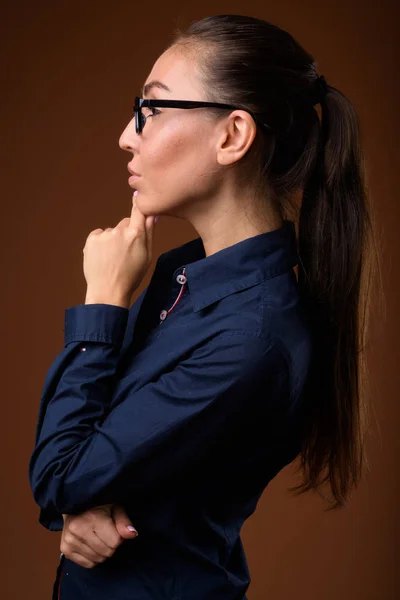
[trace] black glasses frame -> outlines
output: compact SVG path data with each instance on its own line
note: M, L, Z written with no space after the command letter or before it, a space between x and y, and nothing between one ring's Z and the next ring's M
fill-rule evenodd
M135 97L134 102L134 108L136 133L140 134L142 131L146 121L146 117L142 114L141 107L167 107L189 109L207 107L230 109L237 109L244 110L250 114L258 125L259 123L256 114L248 109L228 104L198 101L193 101L146 99ZM270 129L271 129L268 125L263 122L261 124Z

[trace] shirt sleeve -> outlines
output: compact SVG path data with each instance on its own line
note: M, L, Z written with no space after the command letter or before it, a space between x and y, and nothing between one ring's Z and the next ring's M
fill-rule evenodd
M74 514L105 503L124 502L138 492L159 486L191 466L194 460L212 451L212 441L225 435L231 424L239 421L263 388L263 402L270 407L288 400L288 370L284 356L271 341L242 332L217 334L182 360L176 367L123 398L110 410L115 385L119 354L129 309L110 305L94 304L66 308L65 327L65 346L49 369L42 396L34 450L29 463L29 478L35 501L41 508L43 521L59 518L62 513Z

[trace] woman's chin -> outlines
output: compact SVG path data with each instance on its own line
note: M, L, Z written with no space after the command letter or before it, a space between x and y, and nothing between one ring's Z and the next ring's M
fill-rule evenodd
M144 198L143 192L139 192L134 198L137 208L146 216L155 216L160 213L159 212L159 208L155 207L156 206L152 207L150 201L149 203L145 197Z
M139 210L147 216L154 216L162 214L168 214L172 216L176 207L175 205L168 201L164 194L157 192L144 193L141 189L134 198L134 199Z

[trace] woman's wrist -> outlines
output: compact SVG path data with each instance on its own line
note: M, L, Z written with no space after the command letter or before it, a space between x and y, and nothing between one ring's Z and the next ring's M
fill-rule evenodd
M122 307L128 309L130 305L130 299L123 295L115 294L111 294L110 292L104 293L95 293L87 291L85 299L85 304L108 304Z

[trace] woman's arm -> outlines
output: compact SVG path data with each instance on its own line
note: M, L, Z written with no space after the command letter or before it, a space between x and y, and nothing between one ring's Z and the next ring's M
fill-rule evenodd
M240 425L240 420L262 397L263 407L289 404L288 386L289 373L284 357L271 341L242 333L223 333L197 348L171 371L164 374L156 381L150 382L110 410L120 347L128 310L110 305L82 305L67 309L65 333L66 345L49 370L41 402L36 444L29 465L30 481L35 500L41 508L54 514L75 514L99 505L117 502L122 504L140 490L148 491L175 476L212 451L213 443L221 439L233 424Z

